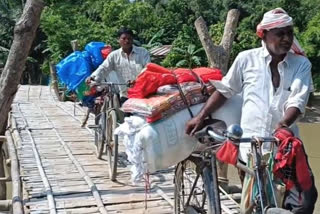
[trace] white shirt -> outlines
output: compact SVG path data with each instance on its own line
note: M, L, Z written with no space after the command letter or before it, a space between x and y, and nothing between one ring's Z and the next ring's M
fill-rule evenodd
M244 132L243 137L250 137L254 136L263 137L270 137L275 128L276 124L281 120L286 110L290 107L297 107L303 114L308 99L311 88L311 62L305 57L288 52L283 61L278 64L278 69L280 76L280 86L275 90L272 83L272 77L270 68L271 56L266 48L262 47L242 52L238 55L226 76L219 82L213 82L218 91L228 98L238 93L242 92L243 100L241 122L241 126ZM240 145L240 158L246 162L246 154L251 145L245 144ZM294 125L291 127L297 136L298 134L298 128Z
M110 53L106 60L99 66L97 70L90 75L95 78L97 82L105 80L112 70L116 73L119 83L125 83L129 80L135 80L137 76L146 65L146 64L150 62L150 56L148 52L145 48L133 46L133 48L129 56L121 48L116 50ZM120 96L127 96L127 86L120 86Z

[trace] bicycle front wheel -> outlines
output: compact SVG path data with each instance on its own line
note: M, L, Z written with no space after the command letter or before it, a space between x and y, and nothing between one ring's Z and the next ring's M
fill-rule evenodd
M118 151L118 136L114 134L115 130L117 126L117 119L118 119L115 108L108 111L106 121L106 145L106 149L109 171L109 176L112 181L116 180L117 167Z
M96 155L98 159L101 159L103 152L105 143L106 135L105 137L106 123L106 114L107 113L103 112L96 116L95 121L95 125L99 126L98 127L95 131L95 139Z
M212 201L210 201L207 192L210 188L209 187L211 184L210 179L211 175L209 171L206 171L198 168L194 161L188 159L181 162L177 165L175 175L174 203L174 208L175 214L186 213L213 213Z

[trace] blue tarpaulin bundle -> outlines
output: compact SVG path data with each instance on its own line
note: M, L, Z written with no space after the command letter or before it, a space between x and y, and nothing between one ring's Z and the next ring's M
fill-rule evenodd
M85 51L79 52L81 51L76 51L71 54L65 58L56 65L57 73L60 81L66 84L67 88L71 91L75 91L80 84L103 62L103 58L101 52L102 48L106 45L102 42L89 42L85 47Z
M85 49L89 54L91 58L92 65L94 70L100 65L103 61L104 60L102 56L101 51L106 45L105 43L101 42L89 42L85 47Z
M67 88L72 91L75 90L82 81L91 74L91 66L89 53L85 51L81 52L79 51L75 51L75 52L71 54L64 59L56 65L57 73L59 77L59 80L66 84Z

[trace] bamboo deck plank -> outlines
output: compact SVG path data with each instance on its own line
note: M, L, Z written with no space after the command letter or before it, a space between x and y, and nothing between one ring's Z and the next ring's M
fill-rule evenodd
M14 101L11 112L17 127L17 133L14 137L20 166L20 173L23 186L25 210L31 213L73 213L77 214L92 213L128 213L132 214L141 213L173 213L172 203L174 190L173 183L174 167L149 176L151 188L146 197L144 183L132 185L130 180L131 176L128 163L121 155L119 160L117 182L110 182L107 163L105 155L100 161L95 157L94 134L92 130L80 127L81 122L86 113L86 109L70 102L59 102L47 86L26 86L20 87ZM90 114L88 124L94 124L94 116ZM124 152L124 146L120 143L119 148L120 152ZM232 209L235 205L226 203L227 208ZM48 199L48 189L53 203ZM54 212L51 210L54 204Z

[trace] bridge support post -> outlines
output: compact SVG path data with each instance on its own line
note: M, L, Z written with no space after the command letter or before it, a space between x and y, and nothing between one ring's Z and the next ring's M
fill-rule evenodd
M5 176L5 159L3 151L2 153L2 149L4 142L4 141L0 139L0 153L1 151L0 156L0 178L6 177ZM6 181L0 181L0 200L5 200L6 198Z
M12 201L10 200L0 200L0 211L9 211L10 210L12 205Z

